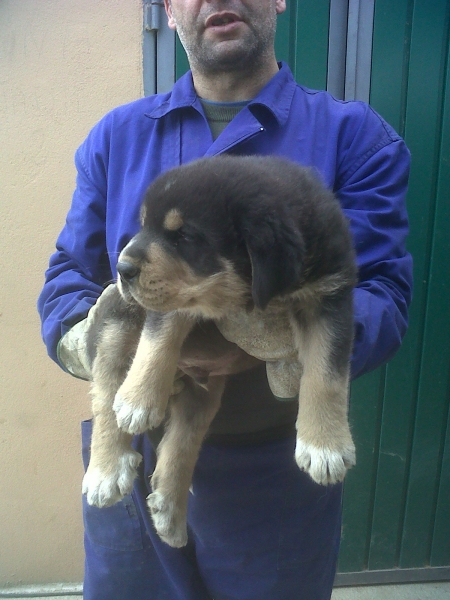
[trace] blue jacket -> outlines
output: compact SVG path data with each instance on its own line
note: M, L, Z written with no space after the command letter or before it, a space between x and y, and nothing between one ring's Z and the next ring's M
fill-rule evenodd
M314 167L328 186L337 194L351 225L358 262L360 283L355 291L355 340L352 368L353 377L373 369L390 358L398 348L407 326L407 308L411 299L412 261L404 246L408 228L405 199L409 169L409 153L403 141L387 123L365 103L338 101L326 92L310 90L296 84L287 65L282 64L279 72L214 141L192 82L191 74L187 73L175 85L171 93L147 97L113 110L96 125L76 153L77 184L65 226L58 238L56 252L52 255L38 306L42 321L42 334L50 355L55 361L58 341L69 328L84 318L107 282L116 277L115 266L119 252L139 228L138 214L144 192L151 181L165 170L201 157L227 152L237 154L273 154L287 157L304 165Z

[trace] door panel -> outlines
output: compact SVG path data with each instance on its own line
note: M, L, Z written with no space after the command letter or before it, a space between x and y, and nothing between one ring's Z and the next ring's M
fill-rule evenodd
M287 12L279 17L276 44L277 57L289 63L298 82L308 87L324 89L328 86L339 98L349 91L348 81L358 68L370 69L370 103L405 139L412 153L412 162L408 205L411 229L408 246L414 257L415 292L410 314L410 327L400 351L388 365L355 381L351 389L350 418L357 448L357 466L347 475L344 491L343 529L338 581L393 581L450 578L450 299L450 85L449 66L450 0L376 0L371 10L360 0L290 0ZM372 33L362 53L349 35L355 35L355 22L360 29L363 17L365 37ZM176 76L180 76L189 67L183 49L176 41ZM373 48L367 65L367 44Z

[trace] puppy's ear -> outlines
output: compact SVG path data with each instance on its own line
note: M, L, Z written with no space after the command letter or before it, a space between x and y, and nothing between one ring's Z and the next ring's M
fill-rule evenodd
M259 308L264 309L272 298L294 290L300 286L302 279L305 246L303 237L293 221L284 214L272 214L268 210L266 214L252 215L247 215L246 222L241 230L250 257L252 268L252 294L255 305Z

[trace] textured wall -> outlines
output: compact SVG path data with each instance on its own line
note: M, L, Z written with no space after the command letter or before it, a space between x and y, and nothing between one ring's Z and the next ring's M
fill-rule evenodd
M91 416L87 385L66 375L48 359L40 335L35 303L43 282L43 274L70 203L74 182L73 153L92 125L109 109L142 95L142 58L141 53L142 13L140 0L1 0L0 7L0 415L0 585L62 581L81 581L83 561L80 492L82 472L79 444L79 420Z

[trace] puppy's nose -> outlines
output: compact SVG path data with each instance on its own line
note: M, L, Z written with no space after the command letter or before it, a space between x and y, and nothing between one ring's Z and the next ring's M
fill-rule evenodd
M122 261L117 263L117 270L121 278L126 281L130 281L136 277L140 272L140 268L130 262Z

